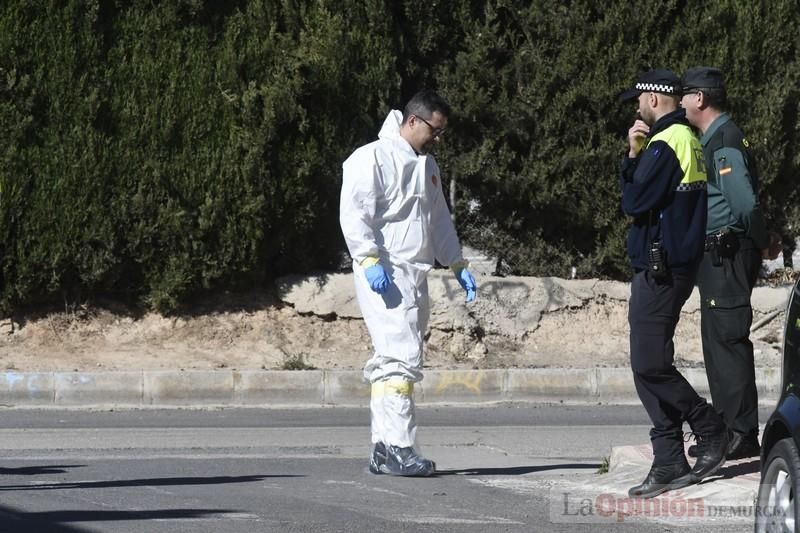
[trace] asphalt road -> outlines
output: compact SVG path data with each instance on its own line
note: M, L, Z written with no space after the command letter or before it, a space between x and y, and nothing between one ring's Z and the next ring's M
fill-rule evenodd
M4 458L0 467L0 532L234 532L289 531L318 532L400 531L461 532L530 531L538 532L639 531L680 531L680 525L582 515L578 505L555 489L562 480L591 480L613 446L647 442L647 418L641 407L587 407L504 405L489 407L422 407L419 412L421 450L436 461L441 474L425 480L372 475L365 469L368 450L368 412L364 409L264 410L257 409L217 410L60 411L7 410L1 413L0 445ZM692 522L685 531L752 531L750 523L717 525Z

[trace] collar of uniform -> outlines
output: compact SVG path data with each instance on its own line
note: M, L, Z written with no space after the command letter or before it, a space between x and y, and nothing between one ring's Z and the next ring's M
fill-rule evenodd
M652 137L659 132L666 129L670 126L676 123L684 124L686 123L685 110L681 108L668 113L658 119L652 126L648 135L648 137Z
M702 145L706 146L712 137L721 126L730 120L730 118L727 114L723 112L714 120L706 131L702 136L700 140Z

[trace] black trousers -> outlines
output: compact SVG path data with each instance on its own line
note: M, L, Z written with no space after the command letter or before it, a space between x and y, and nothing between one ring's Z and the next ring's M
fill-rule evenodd
M731 258L721 258L722 265L714 266L711 252L706 252L699 270L697 282L701 299L701 326L703 353L713 406L722 416L728 426L736 432L758 434L757 390L755 380L753 345L749 337L753 314L750 300L761 263L761 253L748 238L739 238L739 248Z
M631 287L629 310L631 364L634 382L639 397L653 424L650 435L655 465L667 465L686 461L683 446L683 421L687 422L695 433L705 436L714 434L724 429L723 421L710 405L700 396L674 366L674 350L673 337L680 315L680 310L692 292L695 280L694 275L674 273L662 281L656 281L647 270L635 273Z

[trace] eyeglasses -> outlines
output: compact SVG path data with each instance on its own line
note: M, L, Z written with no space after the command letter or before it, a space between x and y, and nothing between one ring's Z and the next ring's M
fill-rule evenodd
M446 130L446 128L435 128L432 124L422 117L418 115L413 115L415 116L419 119L423 121L427 126L431 128L431 132L434 137L440 137Z
M699 94L703 92L702 90L698 89L693 89L687 88L681 91L681 97L694 94Z

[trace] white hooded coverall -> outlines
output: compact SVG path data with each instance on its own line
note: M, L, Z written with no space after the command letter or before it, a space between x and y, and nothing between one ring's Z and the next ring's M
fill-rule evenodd
M401 447L414 446L416 430L413 397L413 383L421 380L423 340L429 316L427 274L437 260L446 267L463 261L461 248L442 189L440 171L433 157L416 153L410 144L400 136L401 112L393 109L384 121L378 140L357 149L343 164L343 182L340 201L340 223L353 263L354 277L357 299L374 346L374 354L364 367L364 378L372 383L371 406L372 442ZM360 262L370 257L377 258L393 282L385 294L372 292Z

